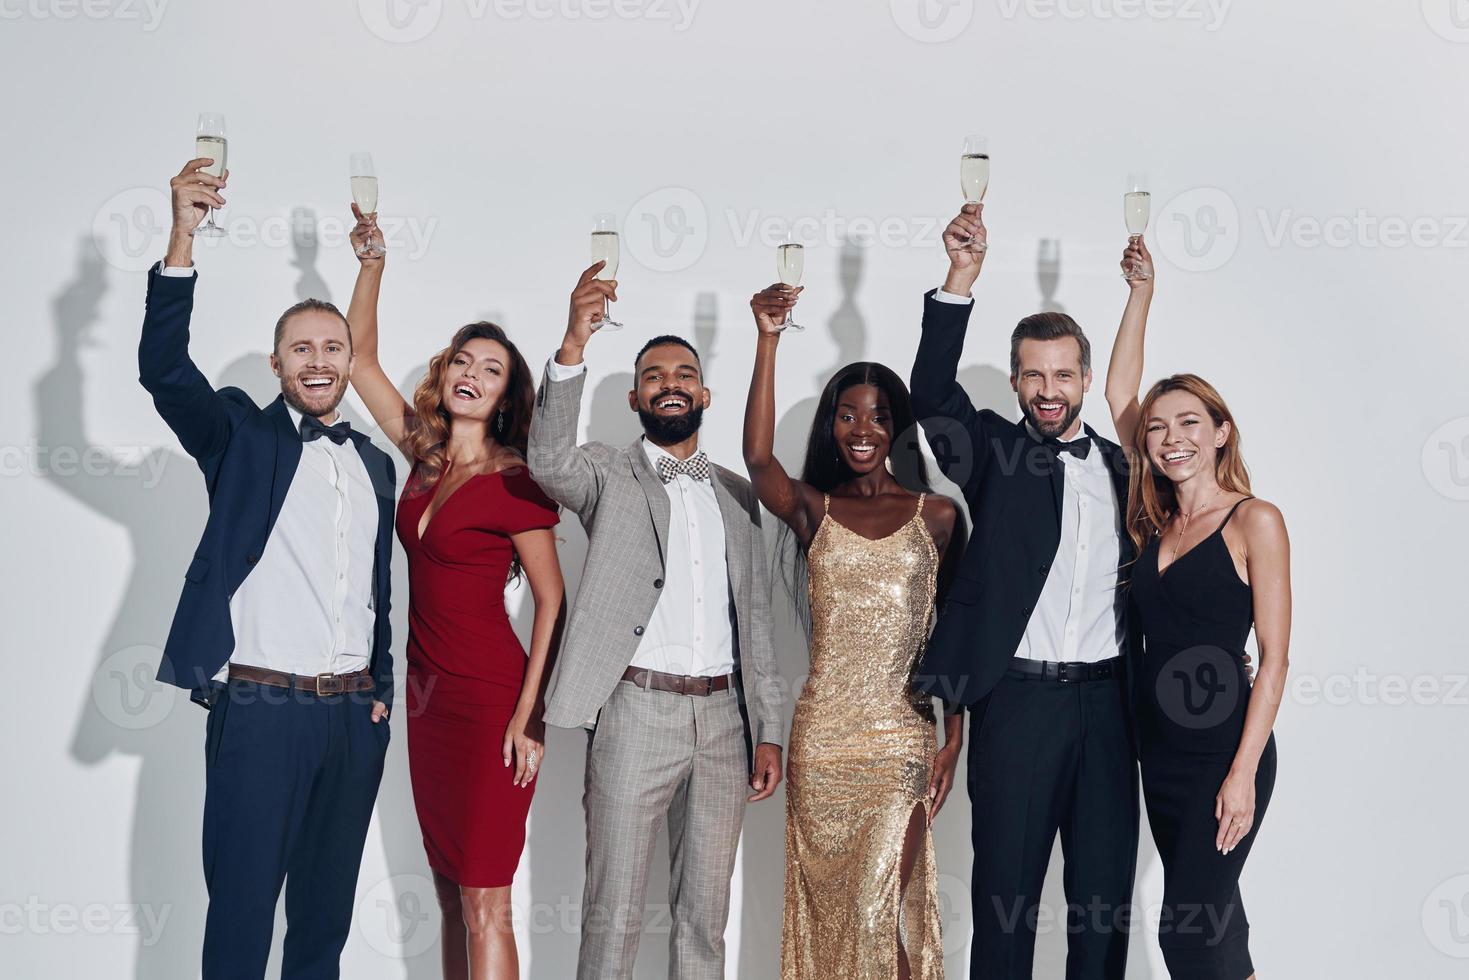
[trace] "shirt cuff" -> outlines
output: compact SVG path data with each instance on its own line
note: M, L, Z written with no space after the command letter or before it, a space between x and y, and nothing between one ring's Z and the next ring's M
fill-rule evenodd
M941 286L935 290L934 297L937 301L953 304L967 305L973 302L972 297L966 297L946 292Z
M564 365L555 360L554 356L548 361L547 373L549 380L556 382L568 380L585 372L586 366L584 361L575 365Z
M197 273L193 267L168 267L160 263L159 273L164 276L173 277L189 277L193 276Z

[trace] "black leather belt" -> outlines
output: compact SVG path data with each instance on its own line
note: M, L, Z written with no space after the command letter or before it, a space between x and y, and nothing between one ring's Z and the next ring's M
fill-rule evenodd
M1044 661L1021 657L1012 657L1008 670L1034 679L1055 681L1061 683L1074 683L1109 679L1119 675L1122 660L1119 656L1096 662L1066 662Z

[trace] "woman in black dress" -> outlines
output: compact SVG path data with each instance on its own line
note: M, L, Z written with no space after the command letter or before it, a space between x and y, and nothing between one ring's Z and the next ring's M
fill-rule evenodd
M1276 749L1272 728L1285 685L1291 613L1288 538L1276 507L1251 495L1234 419L1214 387L1194 374L1173 375L1154 384L1139 405L1146 317L1153 293L1153 262L1140 238L1129 245L1122 264L1132 289L1109 366L1106 392L1120 440L1131 445L1133 463L1126 522L1139 554L1130 583L1145 636L1143 662L1135 670L1142 783L1150 825L1165 868L1165 886L1159 940L1171 977L1192 980L1246 980L1254 975L1238 881L1275 785ZM1260 667L1253 688L1246 675L1244 645L1254 624Z

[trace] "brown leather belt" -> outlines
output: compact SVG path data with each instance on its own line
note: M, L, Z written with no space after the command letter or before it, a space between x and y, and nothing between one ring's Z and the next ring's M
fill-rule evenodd
M228 674L229 679L244 681L305 692L321 696L374 690L374 681L368 669L346 674L323 673L314 675L294 674L245 665L230 663Z
M621 679L644 689L695 696L706 696L729 689L734 674L711 676L693 676L679 675L629 666Z

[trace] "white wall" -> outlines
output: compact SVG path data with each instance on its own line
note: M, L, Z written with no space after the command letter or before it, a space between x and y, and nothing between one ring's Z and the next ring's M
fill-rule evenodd
M849 359L881 359L907 374L924 290L942 278L937 230L960 203L955 160L964 133L987 132L995 164L988 207L991 245L964 367L976 396L1004 408L1005 334L1018 318L1041 307L1039 240L1060 241L1059 277L1049 297L1088 327L1103 366L1122 303L1120 190L1129 169L1153 174L1158 285L1147 374L1196 369L1218 384L1238 415L1257 492L1282 506L1294 540L1296 617L1291 696L1279 714L1280 781L1242 884L1264 975L1458 977L1469 954L1469 850L1463 833L1466 684L1462 562L1469 540L1469 416L1464 389L1469 140L1458 111L1469 68L1469 23L1461 0L1393 4L1177 0L910 0L866 4L645 0L446 0L216 4L185 0L0 0L5 135L5 354L0 402L8 556L4 566L6 771L0 969L8 977L110 976L171 980L195 976L204 898L199 860L203 712L149 682L205 508L202 483L136 382L135 351L147 266L164 248L166 181L189 156L196 112L226 112L231 140L230 242L200 250L194 357L209 376L271 394L263 360L275 316L300 294L347 301L355 265L344 239L349 150L376 152L385 222L399 218L383 301L383 361L406 384L463 321L499 317L537 363L555 347L594 211L624 216L623 332L594 340L592 432L620 437L634 420L616 407L635 348L655 330L694 334L716 395L706 430L717 457L734 465L753 335L746 300L775 277L763 218L815 218L801 315L811 328L781 345L782 447L794 463L817 384ZM400 728L367 847L345 976L434 978L437 949ZM581 885L580 734L554 735L516 888L527 976L570 976ZM730 940L732 976L773 977L779 941L781 799L751 809ZM937 824L954 975L962 975L967 932L968 812L961 786ZM1165 977L1154 934L1135 935L1132 976ZM1156 909L1162 872L1144 835L1137 899ZM845 229L881 226L886 240L847 250L848 286L838 278ZM1054 930L1042 939L1037 975L1059 976L1064 937ZM666 927L646 941L639 976L662 976ZM313 212L321 247L291 240L292 210ZM567 572L574 582L585 543L567 523ZM1098 387L1085 417L1108 429Z

